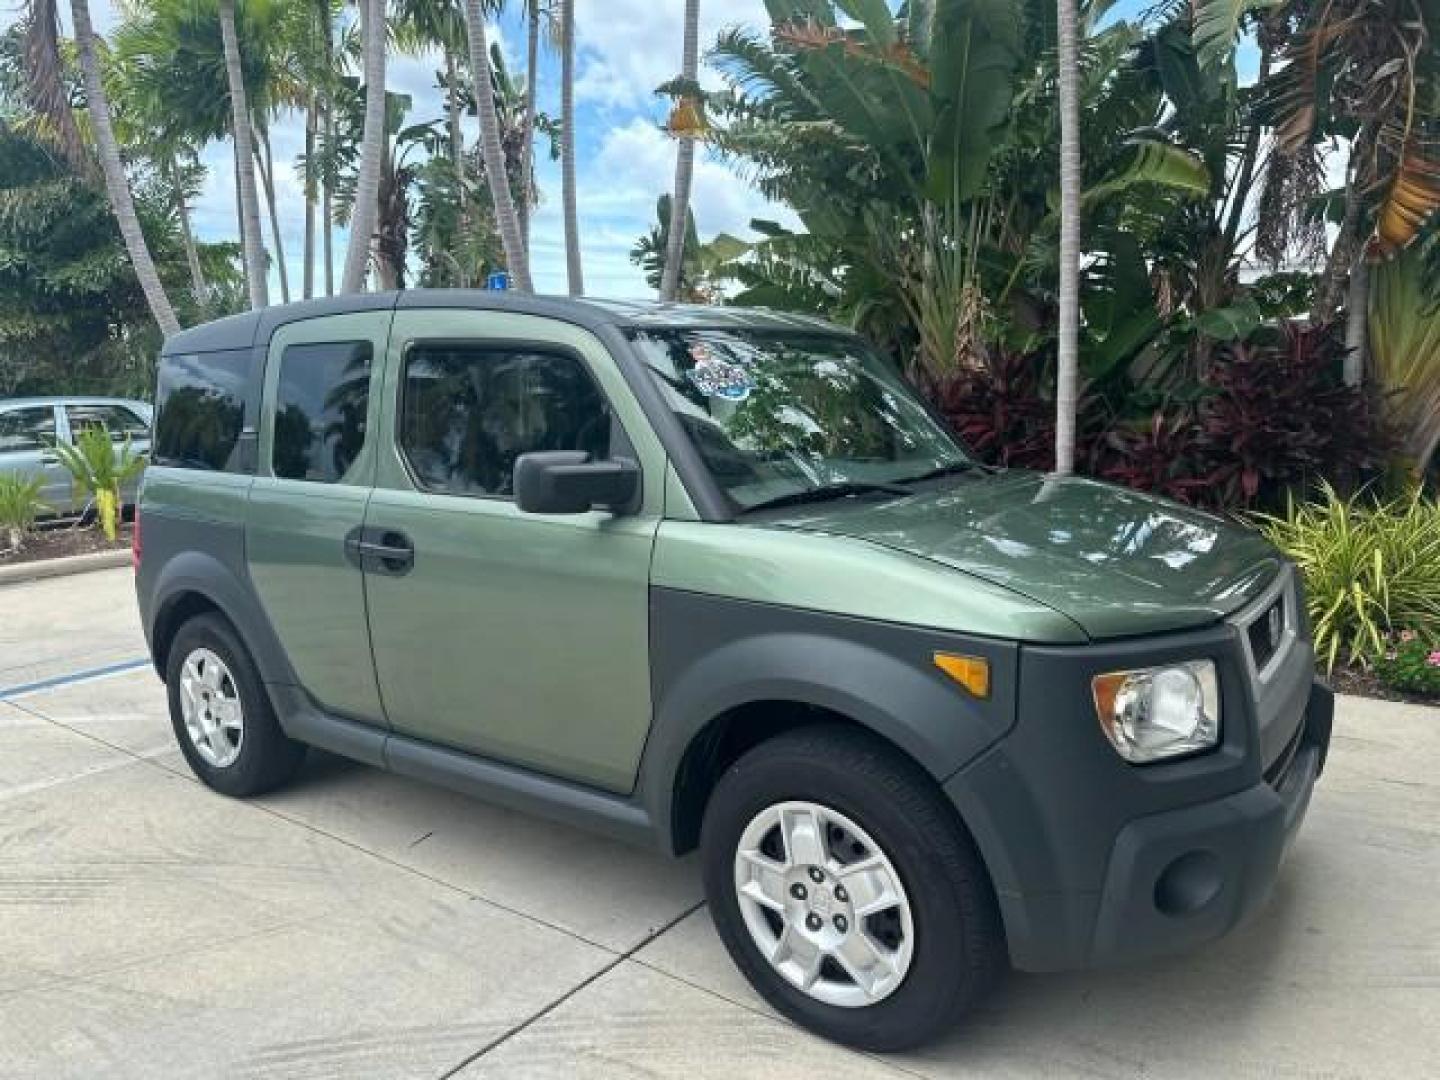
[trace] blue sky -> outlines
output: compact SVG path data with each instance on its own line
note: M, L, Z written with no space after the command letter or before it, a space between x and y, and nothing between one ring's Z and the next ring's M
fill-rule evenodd
M678 72L683 0L576 0L578 202L587 293L600 296L639 297L653 294L627 256L635 240L653 224L656 198L673 185L675 144L659 130L666 104L652 90ZM748 221L759 216L796 224L792 213L767 201L727 166L701 155L697 161L692 203L702 238L723 230L748 237ZM277 168L278 201L293 299L300 296L304 195L292 164L303 147L303 119L298 113L282 117L272 128L273 153L286 166ZM542 194L532 229L532 265L537 291L558 293L566 291L558 163L550 161L538 142L537 176ZM208 146L203 159L210 168L206 186L193 211L197 232L205 240L232 240L236 237L232 150L227 142ZM392 53L387 76L388 89L412 96L411 122L443 116L443 101L434 74L442 65L438 56L410 57ZM724 26L767 24L763 0L701 0L701 55ZM514 73L523 71L524 31L520 3L511 3L493 27ZM559 115L559 58L543 47L539 85L540 109ZM99 32L106 33L116 22L115 0L91 0L92 16ZM1121 0L1106 18L1132 17L1146 6L1146 0ZM348 236L334 231L337 280ZM1254 69L1253 49L1242 49L1241 74ZM272 302L280 300L277 276L272 273ZM720 81L707 70L701 80L715 86ZM477 132L470 122L465 135L472 146Z

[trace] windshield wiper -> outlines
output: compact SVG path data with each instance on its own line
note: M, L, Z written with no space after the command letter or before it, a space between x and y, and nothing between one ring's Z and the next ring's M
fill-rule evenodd
M820 502L856 495L879 493L903 496L909 496L914 493L908 488L896 483L872 482L850 482L846 481L793 492L766 500L745 508L742 513Z
M911 485L951 475L974 470L984 470L986 467L980 463L966 459L962 459L936 468L915 476L902 478L895 483L900 484Z

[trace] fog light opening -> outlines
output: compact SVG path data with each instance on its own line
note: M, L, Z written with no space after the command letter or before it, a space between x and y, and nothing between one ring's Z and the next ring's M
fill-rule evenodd
M1220 860L1214 853L1206 850L1195 850L1178 857L1167 866L1157 879L1154 891L1154 903L1159 912L1172 917L1182 917L1194 914L1206 907L1221 892L1223 885L1223 872Z

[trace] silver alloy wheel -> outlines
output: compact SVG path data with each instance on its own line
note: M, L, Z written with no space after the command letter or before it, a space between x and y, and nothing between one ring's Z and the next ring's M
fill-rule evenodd
M757 813L741 835L734 861L734 877L741 914L757 948L786 980L816 1000L840 1007L863 1007L885 999L903 983L914 954L914 926L910 905L898 872L878 844L854 822L836 810L815 803L794 801L775 804Z
M187 656L181 668L179 698L185 727L192 744L203 759L214 768L224 768L232 764L239 755L244 735L243 710L234 678L225 663L210 649L197 648Z

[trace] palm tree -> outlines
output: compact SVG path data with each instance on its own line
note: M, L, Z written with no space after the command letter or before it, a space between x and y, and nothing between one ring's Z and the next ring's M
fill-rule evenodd
M77 174L88 177L93 176L93 163L76 123L64 77L63 64L59 49L58 13L56 0L29 0L25 26L25 70L26 96L36 115L44 118L46 129L60 154Z
M268 306L268 273L261 229L255 178L251 119L236 30L235 0L219 0L219 14L231 109L231 130L234 146L240 208L242 249L251 307L257 309Z
M156 323L166 337L179 332L180 326L152 259L140 225L121 160L119 147L111 123L109 106L102 82L96 50L94 32L87 0L70 0L89 114L109 198L131 262Z
M523 117L522 122L522 153L521 174L524 179L526 193L518 207L523 245L528 256L530 248L531 202L530 194L534 168L534 141L537 109L538 57L540 30L540 0L525 0L527 27L526 62Z
M678 291L683 263L686 234L685 224L688 212L694 160L694 144L693 135L681 132L677 156L667 253L659 297L666 301L674 301ZM697 77L698 55L698 0L686 0L684 18L681 79L692 84ZM688 102L691 108L696 107L690 99L682 97L681 108Z
M330 0L318 0L320 16L322 20L322 49L323 67L327 77L324 88L322 136L327 147L334 143L334 94L329 76L333 73L333 25ZM321 174L321 196L320 219L323 224L322 255L324 262L325 292L327 297L334 295L333 224L333 205L334 183L328 163Z
M562 109L560 153L561 157L562 191L568 290L571 296L579 296L584 294L576 197L575 154L574 68L575 54L574 29L574 0L561 0L561 44L562 64L561 87Z
M524 294L533 292L527 254L524 245L506 168L495 103L488 43L480 0L464 0L468 43L480 131L481 153L497 226L505 253L507 266L515 288Z
M384 147L386 114L385 73L387 34L384 0L364 0L363 16L365 109L360 162L356 184L355 207L352 215L350 239L341 286L342 294L363 291L369 260L372 238L378 214L379 182Z
M466 30L462 13L455 0L400 0L396 7L395 37L398 47L406 52L421 56L438 44L443 56L448 160L453 176L452 197L455 201L460 233L468 232L469 216L469 190L461 116L465 110L464 90L460 68L462 54L466 48ZM384 217L384 198L382 194L382 221Z
M1081 200L1079 81L1079 20L1076 0L1057 0L1058 71L1057 76L1060 111L1061 146L1060 151L1060 246L1057 363L1055 474L1063 476L1074 473L1078 379L1079 296Z

